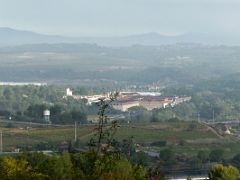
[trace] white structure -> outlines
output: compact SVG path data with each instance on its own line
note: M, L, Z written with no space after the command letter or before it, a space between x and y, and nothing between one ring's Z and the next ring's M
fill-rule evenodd
M73 96L73 93L70 88L67 88L65 94L66 92L66 96Z
M92 96L81 96L81 99L86 99L87 101L87 105L91 105L95 103L97 103L101 100L99 99L109 100L109 95L94 95Z
M50 110L47 109L43 111L43 117L45 121L46 122L50 123Z

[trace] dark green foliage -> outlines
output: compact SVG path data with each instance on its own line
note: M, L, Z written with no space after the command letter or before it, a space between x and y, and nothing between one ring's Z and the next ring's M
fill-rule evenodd
M192 131L194 131L197 127L197 123L194 123L194 122L190 124L189 125L187 130Z
M135 165L142 165L144 167L148 166L150 164L151 160L149 156L144 152L140 151L141 152L135 152L131 155L130 160L131 163Z
M240 153L236 155L232 158L232 163L238 168L240 169Z
M197 155L197 157L202 163L206 163L209 159L209 152L207 151L199 151Z
M159 154L160 158L164 161L167 161L175 159L175 155L172 149L164 149L160 151L160 156Z
M130 159L133 154L134 154L136 150L135 148L134 141L133 137L131 137L127 139L122 139L124 140L120 143L119 144L120 147L119 147L122 153L124 153L127 158Z
M170 167L174 166L177 162L176 160L176 156L174 151L172 149L168 148L166 149L164 149L160 151L160 155L159 156L161 160L162 160L164 165Z
M129 117L132 123L133 122L143 122L150 121L152 118L152 113L150 112L146 109L142 107L131 107L131 109L130 107L128 111L129 113Z
M164 173L161 171L161 167L159 165L154 168L149 168L148 171L148 179L153 179L156 180L154 179L159 180L167 180L167 178L166 178Z
M163 147L167 145L167 141L163 140L164 141L158 141L151 143L151 146L156 146Z
M175 117L176 118L171 118L166 121L171 122L172 122L172 123L181 121L179 119Z
M224 152L222 149L214 149L216 150L212 150L209 155L209 157L210 161L215 162L219 162L223 160L223 156Z
M202 165L203 165L201 160L199 159L200 158L195 157L191 158L190 165L192 169L201 169Z
M75 100L72 98L63 99L64 89L58 87L48 86L37 87L33 86L14 86L10 87L6 86L1 86L0 90L2 90L2 95L0 92L0 115L5 116L7 119L10 115L12 118L12 120L38 122L43 122L43 110L49 109L51 113L50 119L52 123L67 124L71 124L76 121L80 123L87 123L87 108L84 102L80 100Z

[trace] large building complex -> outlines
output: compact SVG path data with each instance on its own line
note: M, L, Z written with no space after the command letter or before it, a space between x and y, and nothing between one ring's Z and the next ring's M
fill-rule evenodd
M130 108L135 107L142 107L148 110L158 109L163 108L169 107L169 106L173 107L178 104L191 100L191 96L185 96L177 97L179 96L169 97L165 97L160 94L162 93L156 92L120 92L119 95L116 100L112 103L112 107L117 110L119 110L125 112L129 110ZM98 102L102 99L109 100L110 95L111 93L97 95L87 96L73 95L72 91L68 88L66 91L66 95L64 97L70 96L74 98L75 99L85 99L87 105L91 105Z
M118 98L113 104L113 108L124 112L128 110L129 108L134 107L142 107L148 110L152 110L156 108L158 109L161 108L165 108L169 106L173 106L172 107L178 104L191 100L191 97L187 96L177 97L179 96L173 97L164 97L158 94L138 93L127 93L123 92L122 94L121 92Z

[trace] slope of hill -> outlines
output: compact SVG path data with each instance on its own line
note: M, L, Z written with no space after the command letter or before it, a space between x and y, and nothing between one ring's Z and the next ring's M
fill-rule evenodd
M71 42L73 41L69 38L58 36L45 35L29 31L17 30L6 27L1 27L0 30L0 46L9 46L16 45L29 44L48 43L54 43L67 42Z

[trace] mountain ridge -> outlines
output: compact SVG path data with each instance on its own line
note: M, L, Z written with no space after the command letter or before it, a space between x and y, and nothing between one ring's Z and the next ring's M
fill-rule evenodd
M112 37L70 37L55 35L48 35L34 32L25 30L17 30L12 28L6 27L0 27L0 46L12 46L28 44L38 44L47 43L51 44L58 43L84 43L97 44L103 46L124 46L141 45L145 45L154 46L171 44L182 43L195 43L199 44L220 45L240 45L240 40L234 36L230 35L223 35L208 33L210 34L204 33L188 33L177 35L163 35L159 33L155 32L131 35L126 36Z

